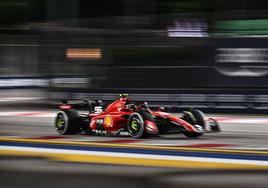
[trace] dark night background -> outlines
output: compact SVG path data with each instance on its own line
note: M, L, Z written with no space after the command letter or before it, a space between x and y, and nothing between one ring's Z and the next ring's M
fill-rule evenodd
M267 92L268 68L266 63L268 27L268 2L259 0L237 0L233 1L195 0L132 0L101 0L97 1L79 0L12 0L14 1L0 0L0 58L1 66L0 71L2 80L18 79L18 84L2 84L1 88L41 88L50 93L54 99L74 97L78 98L97 93L101 94L125 92L145 94L173 94L177 95L200 94L213 99L213 105L217 105L219 95L242 95L241 101L248 103L248 97L253 101L255 106L260 107L259 96L266 96ZM30 79L31 84L25 84L21 79ZM73 49L75 54L83 57L73 57Z

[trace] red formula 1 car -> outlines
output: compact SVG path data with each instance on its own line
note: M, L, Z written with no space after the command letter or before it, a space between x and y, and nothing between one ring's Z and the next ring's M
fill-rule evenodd
M100 100L94 101L75 102L71 103L66 101L59 105L60 110L56 116L55 125L56 130L60 135L69 134L76 134L78 133L111 136L131 136L135 138L142 138L150 136L156 136L164 134L177 133L181 133L188 137L200 137L206 130L208 124L211 130L216 132L220 130L217 121L211 118L207 121L205 120L204 115L200 110L192 109L189 111L184 111L181 117L178 117L169 113L164 112L164 108L161 107L154 111L149 108L146 102L132 102L128 96L129 95L121 95L121 98L110 104L103 110L103 105ZM81 107L85 107L90 111L87 113L79 113L73 108L79 108Z

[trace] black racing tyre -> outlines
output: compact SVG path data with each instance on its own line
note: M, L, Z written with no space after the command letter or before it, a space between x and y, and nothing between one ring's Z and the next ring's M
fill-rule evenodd
M202 126L204 130L206 127L205 116L203 112L199 110L193 108L191 109L190 110L190 111L193 115L196 121L195 124Z
M130 134L133 138L145 138L147 135L145 129L145 120L149 120L153 122L154 122L154 120L152 116L149 112L144 111L140 111L138 112L132 113L128 119L128 121L127 128Z
M76 110L70 109L65 110L59 111L56 117L55 122L55 127L58 134L63 135L68 135L77 134L80 130L80 119L78 114Z
M181 119L182 119L187 122L194 126L200 126L204 127L201 125L199 125L197 120L193 113L189 111L183 111L183 113ZM202 132L198 133L200 132L190 132L186 130L182 130L181 132L186 136L190 138L195 138L203 135L203 133Z
M196 124L196 120L194 116L191 112L187 111L183 111L183 113L181 119L182 119L187 122L191 124L191 125L195 125Z
M187 131L183 132L184 135L190 138L196 138L203 135L203 133L199 133L195 132L194 133L192 132L188 132Z

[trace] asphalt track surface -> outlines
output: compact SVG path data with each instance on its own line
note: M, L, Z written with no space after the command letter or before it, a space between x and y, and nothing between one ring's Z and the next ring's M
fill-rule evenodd
M126 163L107 163L100 160L94 163L61 160L57 160L55 155L51 158L35 155L22 155L18 157L17 155L1 155L0 159L0 187L36 187L37 185L43 187L138 187L146 187L150 186L157 187L268 187L268 167L262 169L254 168L242 168L235 166L231 168L208 168L200 167L195 168L191 163L177 167L173 167L169 165L135 165L135 160L133 165ZM120 147L128 151L134 147L146 147L138 149L147 151L149 147L157 147L152 149L163 152L170 147L175 148L184 154L184 148L193 153L207 152L215 154L230 154L224 150L233 150L239 153L234 157L265 157L268 150L268 118L264 116L254 116L242 115L238 116L224 115L211 115L219 117L222 132L218 133L207 133L203 137L196 139L189 139L181 135L171 135L160 137L147 139L140 141L127 137L116 137L88 136L75 135L62 138L59 139L54 130L53 123L54 117L30 116L26 112L26 116L0 115L0 139L11 139L10 143L2 140L2 143L10 145L11 143L15 145L21 142L15 139L22 139L23 144L27 143L26 147L33 147L39 139L48 140L41 144L46 144L50 141L49 146L62 145L57 142L67 142L62 144L69 147L73 143L81 143L94 144L104 144L99 146L105 148L108 152L111 148ZM249 150L253 153L240 154L239 152L248 152ZM260 156L264 151L265 155ZM111 147L108 143L112 143Z
M178 145L176 146L184 145L207 144L217 144L222 145L227 148L229 144L238 147L242 147L246 149L251 149L268 150L268 117L263 116L243 115L207 115L210 117L219 117L219 120L222 131L219 133L208 133L197 139L189 139L182 135L172 135L164 136L142 140L142 143L151 145ZM0 127L1 135L18 136L27 137L58 136L53 126L54 120L53 114L43 117L37 115L31 116L26 113L26 116L0 116ZM130 137L114 137L92 136L73 135L67 137L71 140L75 140L78 139L87 141L90 140L102 141L117 140L126 140L126 141L133 140L134 143L139 140L128 138ZM48 113L57 114L54 111Z

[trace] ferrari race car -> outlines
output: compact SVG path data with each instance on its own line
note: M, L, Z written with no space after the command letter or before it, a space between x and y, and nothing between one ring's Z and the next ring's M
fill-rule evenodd
M156 110L151 110L146 102L133 102L128 96L123 94L119 99L111 103L104 109L103 104L101 100L92 101L88 100L82 101L75 101L71 102L65 101L59 105L59 111L57 114L55 121L55 127L57 132L62 135L69 134L86 134L112 136L130 136L136 138L143 138L151 136L155 136L174 133L181 133L188 137L194 138L202 135L206 132L207 126L212 131L216 132L221 131L216 120L211 118L206 120L203 113L199 110L191 109L188 111L183 111L181 117L178 117L169 113L165 112L163 107L160 107ZM87 113L79 113L76 109L80 108L87 109Z

